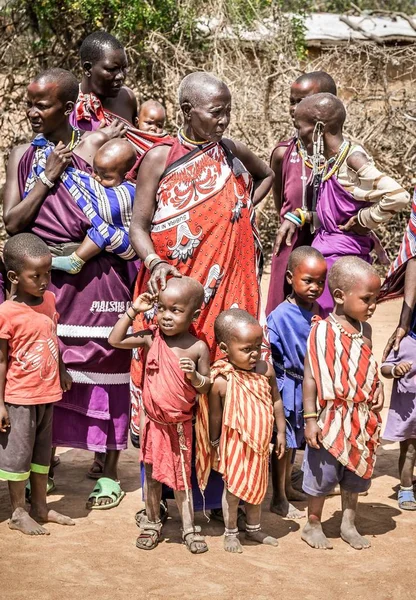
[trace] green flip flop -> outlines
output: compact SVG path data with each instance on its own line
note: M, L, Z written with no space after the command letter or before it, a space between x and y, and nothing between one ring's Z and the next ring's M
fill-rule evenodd
M121 488L119 483L107 477L101 477L97 482L91 494L90 495L86 504L87 509L96 510L107 510L118 506L126 494ZM112 498L112 502L105 504L97 504L97 500L102 498Z

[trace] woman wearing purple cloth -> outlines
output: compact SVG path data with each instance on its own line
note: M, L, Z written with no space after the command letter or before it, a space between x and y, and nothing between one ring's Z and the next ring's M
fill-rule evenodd
M87 504L88 508L110 508L117 505L124 495L117 480L117 466L120 450L126 449L129 420L129 384L130 354L109 347L107 338L118 317L129 305L136 269L132 263L128 263L113 254L104 252L86 263L80 274L72 275L62 271L52 271L51 291L55 292L60 320L58 328L62 356L73 381L72 389L55 408L53 439L54 445L72 447L107 453L103 473ZM72 127L69 121L78 93L78 83L72 74L61 69L52 69L37 76L27 89L27 115L36 136L32 142L18 147L12 151L8 165L4 206L4 222L10 236L25 231L33 232L47 243L54 255L71 254L84 238L91 225L61 181L60 176L68 165L90 173L94 149L88 146L88 132L83 138L80 130ZM46 150L52 145L53 150L45 161L38 177L37 169L45 159Z
M301 143L300 152L304 160L308 160L313 166L311 177L319 184L316 207L312 211L300 209L286 213L285 218L301 228L308 222L315 231L312 246L322 253L327 262L328 270L339 257L349 255L355 255L366 261L371 263L370 252L374 249L379 249L382 258L382 250L379 241L373 232L381 223L385 223L408 204L410 196L397 182L377 169L373 161L361 146L352 143L343 137L343 127L346 117L345 107L337 97L328 93L320 93L305 98L298 105L295 111L295 125L298 130ZM318 301L325 317L332 311L333 303L327 284L324 292Z

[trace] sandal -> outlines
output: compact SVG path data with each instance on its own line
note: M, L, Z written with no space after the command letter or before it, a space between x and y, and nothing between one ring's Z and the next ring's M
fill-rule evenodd
M193 554L200 554L204 553L208 551L208 547L203 536L199 534L200 528L195 527L194 529L186 533L183 533L182 536L183 541L189 551ZM201 548L196 545L201 543L205 545ZM193 536L189 539L188 538L189 536Z
M151 522L146 519L146 521L142 520L142 524L141 527L142 531L136 540L136 547L143 550L152 550L157 547L161 538L161 533L162 525L161 521L157 522ZM150 544L146 543L150 540Z
M400 510L405 510L412 511L416 510L416 501L413 489L409 490L399 489L398 494L398 502Z
M94 489L90 495L86 504L86 509L99 510L107 510L118 506L126 494L121 488L119 483L107 477L101 477L97 482ZM105 504L98 504L97 501L102 498L111 498L112 502Z
M160 520L163 526L165 524L169 516L168 511L168 506L166 500L161 500L160 505ZM145 521L147 520L146 509L142 509L136 512L135 517L136 525L140 528Z

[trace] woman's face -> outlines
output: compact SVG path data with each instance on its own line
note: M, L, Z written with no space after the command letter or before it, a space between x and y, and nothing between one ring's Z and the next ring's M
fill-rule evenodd
M192 106L184 110L184 116L186 124L190 127L189 135L196 141L200 141L205 140L213 142L217 142L221 140L225 131L229 125L231 112L231 96L228 89L225 85L215 89L208 89L204 94L203 98L200 98L196 106Z
M298 132L298 135L302 141L309 155L311 155L313 150L313 134L315 126L315 123L307 118L304 113L296 110L294 116L294 125Z
M46 136L52 133L65 124L74 106L73 102L63 102L60 97L58 84L53 82L45 82L39 81L30 83L27 89L26 110L26 115L30 122L33 132L37 134L41 133Z
M128 64L126 54L124 49L112 50L114 49L104 47L102 56L98 61L93 64L88 62L84 63L84 69L85 73L90 79L91 91L100 97L108 98L113 98L117 96L124 83Z

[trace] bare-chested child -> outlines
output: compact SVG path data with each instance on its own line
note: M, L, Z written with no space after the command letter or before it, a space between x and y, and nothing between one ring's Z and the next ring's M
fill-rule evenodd
M70 518L47 508L46 493L52 443L52 423L53 405L62 398L62 392L71 388L71 380L60 360L56 330L58 317L55 306L55 295L46 289L50 281L51 257L49 249L41 239L31 233L23 233L8 239L4 249L4 260L7 276L13 286L13 295L0 306L0 478L8 481L12 513L9 527L28 535L42 535L50 533L41 525L50 522L66 525L75 525ZM25 508L25 488L29 477L31 486L31 509L29 514Z
M355 549L369 548L370 542L358 533L355 524L358 496L369 489L375 462L375 454L379 441L380 418L379 413L383 406L384 398L382 385L379 379L377 363L372 352L371 328L367 321L374 313L381 282L377 273L373 267L356 256L346 256L337 260L329 272L328 283L334 302L333 312L324 320L319 320L313 326L309 337L305 365L303 395L306 448L303 468L304 472L303 489L308 495L308 521L303 530L302 537L311 547L319 549L331 549L332 545L323 532L321 521L326 496L339 484L341 489L342 510L341 537Z
M135 186L126 180L126 175L133 167L136 161L137 155L135 150L131 143L124 139L114 138L103 144L96 152L93 159L93 172L91 176L85 173L71 169L67 169L62 178L65 185L79 205L92 221L92 226L80 246L71 255L54 257L52 263L52 267L73 274L79 273L85 263L97 255L107 246L110 239L114 245L113 250L124 258L132 258L134 254L129 243L128 236L135 190ZM100 143L103 138L101 130L88 135L88 144ZM111 188L114 193L110 195L99 189L101 185L107 189ZM100 185L94 187L92 179Z
M162 134L164 131L164 127L166 116L165 108L163 106L160 102L151 99L144 102L140 107L138 117L136 118L135 125L140 131L158 134Z
M272 365L261 359L263 330L257 320L244 310L234 308L221 313L215 321L215 336L221 350L225 353L227 360L218 360L211 369L212 386L209 396L209 434L212 447L218 448L218 466L214 468L222 473L225 485L222 502L225 527L224 548L227 552L242 553L237 524L238 506L241 499L245 502L246 518L245 541L277 546L278 540L261 531L261 504L267 491L269 463L269 448L275 419L277 426L276 452L279 458L283 457L285 450L285 422L282 403L276 384L275 374Z
M192 422L197 394L207 393L210 387L209 354L208 346L189 332L192 322L198 318L204 298L204 288L198 281L187 277L169 279L165 288L160 291L157 300L157 327L131 334L126 333L137 315L153 310L156 298L148 293L141 294L114 327L108 341L113 347L131 349L143 347L146 352L144 382L142 401L145 418L141 441L142 457L145 468L145 496L146 517L140 524L142 531L136 542L138 549L151 550L158 545L161 535L160 505L163 482L174 490L175 499L181 516L184 542L192 554L199 554L208 551L207 544L194 525L193 504L191 486Z

